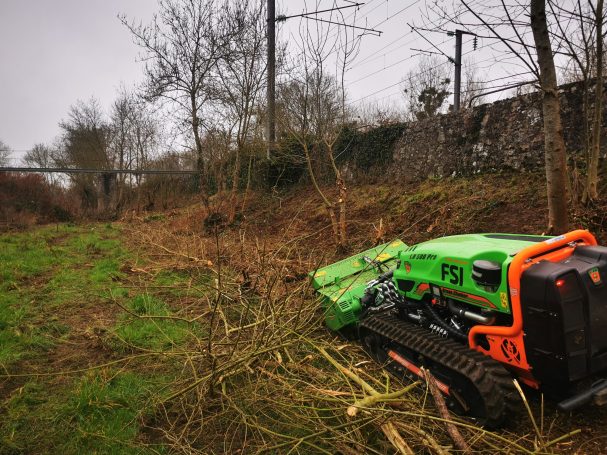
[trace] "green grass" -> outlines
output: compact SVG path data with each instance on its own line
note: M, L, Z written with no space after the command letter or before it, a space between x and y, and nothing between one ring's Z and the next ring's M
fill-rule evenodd
M186 321L158 318L171 316L171 312L165 303L158 299L147 295L137 295L128 303L128 307L136 315L123 314L121 321L114 333L116 337L112 342L113 347L117 350L128 352L138 348L147 350L160 351L168 350L182 345L194 334Z
M149 402L156 390L163 388L167 379L156 377L147 377L131 372L103 371L86 375L75 381L71 388L67 388L53 395L48 395L48 385L34 381L27 382L7 403L7 418L1 426L0 453L51 453L74 454L86 453L109 454L130 454L153 453L136 442L141 430L141 422L153 409ZM155 447L156 452L164 453L161 447Z
M135 349L165 350L173 348L189 339L192 333L187 323L169 319L151 319L147 316L167 316L172 314L169 306L158 297L144 293L131 296L121 268L126 262L138 263L139 259L121 244L121 230L110 224L86 226L61 225L41 228L21 233L0 235L0 372L25 373L49 370L55 352L59 347L77 359L79 353L73 337L95 331L95 316L103 305L105 318L111 318L105 345L109 355L115 358ZM0 454L45 453L77 454L82 453L116 454L149 453L141 443L142 422L154 409L149 400L156 391L165 386L167 371L161 371L154 365L134 365L117 371L93 370L87 374L11 379L0 397ZM166 280L184 284L189 275L171 276ZM141 317L131 315L110 302L114 299ZM83 366L66 364L68 369Z
M43 228L17 234L7 234L0 236L0 330L0 367L7 368L15 361L41 355L58 341L52 327L48 327L46 314L67 311L72 304L77 303L80 308L83 302L91 304L108 295L110 290L118 287L116 280L121 278L120 264L127 256L118 239L119 231L113 228L81 227L63 225Z
M184 297L204 297L209 284L211 283L212 277L206 269L199 269L190 271L170 270L161 270L154 278L153 285L163 288L158 290L162 294L173 298Z

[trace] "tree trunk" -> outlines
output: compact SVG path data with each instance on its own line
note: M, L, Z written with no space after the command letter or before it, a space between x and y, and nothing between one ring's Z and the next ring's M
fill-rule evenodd
M339 192L339 198L338 202L339 206L339 233L340 243L345 246L347 239L347 219L346 215L347 201L347 189L344 181L340 174L337 179L337 185Z
M336 180L336 186L338 190L338 206L339 210L338 231L338 237L339 243L343 246L345 246L347 242L347 219L346 215L347 205L347 188L343 177L340 170L337 165L334 157L333 144L326 141L325 144L327 151L328 158L332 166Z
M240 211L243 215L244 214L249 191L250 189L251 179L252 169L253 157L251 156L250 155L249 160L247 175L247 181L244 193L241 207Z
M600 145L602 121L603 76L603 12L604 0L598 0L596 8L596 34L597 38L596 43L596 78L595 97L594 116L592 128L590 157L588 167L586 190L583 203L598 199L598 173L600 150Z
M321 198L330 218L332 228L334 236L338 243L340 243L339 226L338 219L335 213L335 209L333 205L329 200L321 189L317 181L312 164L311 159L310 152L308 147L304 142L303 147L306 158L307 165L310 177L313 185L315 189Z
M531 23L540 71L540 83L543 95L542 101L544 130L546 176L549 215L548 226L548 233L564 234L568 229L566 152L561 122L560 106L555 68L547 24L545 6L545 0L531 0Z
M229 199L228 216L228 222L231 223L234 221L236 214L237 209L236 206L236 196L238 192L239 183L240 177L240 165L242 142L239 138L236 149L234 167L232 175L232 184L231 191Z
M203 204L208 208L209 204L208 194L206 186L206 175L204 163L203 147L199 129L199 119L197 115L197 109L195 95L194 93L191 96L192 122L191 120L192 129L195 141L197 158L197 165L199 189Z

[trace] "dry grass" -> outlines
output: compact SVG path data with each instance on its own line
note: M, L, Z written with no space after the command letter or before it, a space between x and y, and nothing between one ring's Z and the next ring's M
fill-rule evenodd
M424 384L404 385L372 363L357 345L337 338L323 328L321 307L301 272L315 269L322 255L322 245L312 249L306 234L294 235L288 228L279 235L256 238L244 225L237 229L198 234L202 213L189 210L168 220L151 223L133 223L128 230L128 242L150 258L152 267L140 273L154 273L159 270L186 270L192 268L209 268L213 278L204 288L206 297L173 308L173 317L188 321L195 343L179 349L158 353L157 361L181 365L181 371L169 389L160 391L150 404L155 410L155 419L146 423L153 434L177 453L334 453L353 454L382 453L446 453L466 451L500 453L543 453L557 450L557 444L571 435L558 434L551 440L551 434L533 431L539 425L529 425L529 433L489 432L468 421L440 414ZM452 437L454 429L461 438L457 447ZM290 225L298 225L298 219L292 218Z

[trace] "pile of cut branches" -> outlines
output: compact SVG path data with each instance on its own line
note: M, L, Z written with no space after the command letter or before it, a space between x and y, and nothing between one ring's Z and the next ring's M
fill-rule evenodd
M130 226L128 240L149 258L153 266L147 273L165 269L183 270L205 268L214 278L204 285L204 297L175 310L177 316L188 321L196 341L192 345L159 353L158 362L171 360L182 366L169 390L158 394L153 404L154 419L146 421L176 453L335 453L350 454L483 452L500 453L543 453L558 449L558 444L570 436L559 434L552 440L533 419L528 433L491 432L448 414L439 394L433 394L431 374L427 373L428 382L402 383L370 361L358 345L339 339L324 329L322 310L306 279L297 279L297 270L314 270L318 252L310 251L306 258L297 242L280 242L280 246L268 245L247 236L245 231L204 235L193 232L177 233L164 223L143 223Z

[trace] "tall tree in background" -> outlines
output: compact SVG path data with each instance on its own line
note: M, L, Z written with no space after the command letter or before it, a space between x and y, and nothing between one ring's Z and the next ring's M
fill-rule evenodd
M590 0L589 3L594 16L596 41L596 70L595 74L596 80L595 85L594 116L592 126L592 130L586 186L583 198L584 203L598 198L598 173L603 112L603 71L604 45L605 35L603 31L603 26L605 17L604 4L604 0L598 0L595 7Z
M460 0L460 5L449 11L442 4L436 3L430 7L436 15L438 23L442 27L450 23L467 30L485 29L490 33L493 51L517 62L521 71L510 76L518 79L525 78L518 85L537 82L540 87L542 95L542 108L544 119L545 166L548 201L548 232L565 232L568 227L567 198L568 188L565 147L562 128L555 65L546 15L545 0L532 0L528 3L520 2L508 3L496 0L483 0L479 2Z
M339 136L349 120L350 114L346 104L345 76L346 68L358 52L361 37L346 29L341 29L335 34L321 22L315 22L312 28L307 21L300 26L300 39L299 74L292 73L290 79L280 87L280 101L283 111L279 122L299 144L303 150L310 179L328 214L336 241L340 245L345 245L347 238L347 190L344 177L336 163L336 157L340 151L335 149ZM315 158L323 155L327 160L335 179L336 198L332 198L320 185L314 163ZM337 55L336 63L330 61L329 57L334 51ZM343 23L344 18L340 11L340 18ZM335 73L330 69L335 64Z
M548 231L552 233L565 233L568 229L566 152L561 121L559 94L553 55L547 22L545 0L531 0L530 7L530 17L539 68L539 80L542 93L542 104L544 128L545 160L549 216Z
M241 160L247 144L251 144L255 140L251 136L255 114L260 103L260 98L264 86L266 67L266 39L265 0L258 0L251 5L245 0L237 0L230 9L230 17L238 23L242 24L233 40L229 44L225 58L221 59L218 64L218 73L220 81L220 107L228 124L235 143L231 187L228 208L228 222L232 222L236 214L236 197L239 187L241 168Z
M137 170L145 168L148 161L152 158L158 147L160 132L160 127L156 118L147 103L132 92L122 89L112 105L110 112L110 122L111 136L110 149L114 166L120 169L133 169ZM121 173L118 177L118 189L117 202L119 207L125 202L124 197L126 185L133 183L133 177ZM134 181L138 188L138 200L139 198L139 186L141 182L141 174L135 174Z
M85 168L98 169L111 169L114 164L110 153L111 129L97 100L93 98L87 102L79 101L70 107L67 120L63 120L59 125L63 132L62 139L62 148L56 159L66 166L72 165Z
M39 143L34 145L31 150L27 151L23 158L24 163L28 166L41 168L52 167L55 165L56 151L46 144ZM43 176L49 183L54 184L57 178L55 174L51 173L47 173Z
M574 189L572 197L581 197L583 204L598 198L597 187L602 123L603 97L603 70L605 54L604 43L605 38L604 23L605 19L604 0L597 0L595 5L591 0L587 2L574 2L572 5L550 0L548 4L554 17L555 29L552 36L561 43L560 52L569 58L563 75L566 82L580 82L582 87L583 133L584 147L583 154L586 164L586 176L584 184L577 186L577 164L574 160Z
M407 75L403 80L406 108L409 120L421 120L426 118L433 117L444 111L445 106L449 96L448 88L450 83L449 74L449 67L442 61L435 57L426 57L421 59L417 67L409 71Z
M241 25L236 18L230 18L227 4L210 0L161 0L159 13L149 25L145 26L128 23L126 18L122 16L121 21L132 33L135 43L141 47L146 65L145 69L147 78L146 93L150 99L162 99L171 103L182 113L184 121L188 123L193 137L197 154L197 168L200 173L200 186L204 201L207 202L205 157L201 131L204 106L215 96L212 74L219 60L225 58L230 40Z
M60 122L60 127L63 132L55 161L59 166L98 169L111 169L114 164L110 153L111 129L105 118L97 100L92 99L87 102L79 101L70 107L67 120ZM92 174L74 174L69 177L80 194L82 205L85 210L95 211L98 207L98 197L97 182Z

